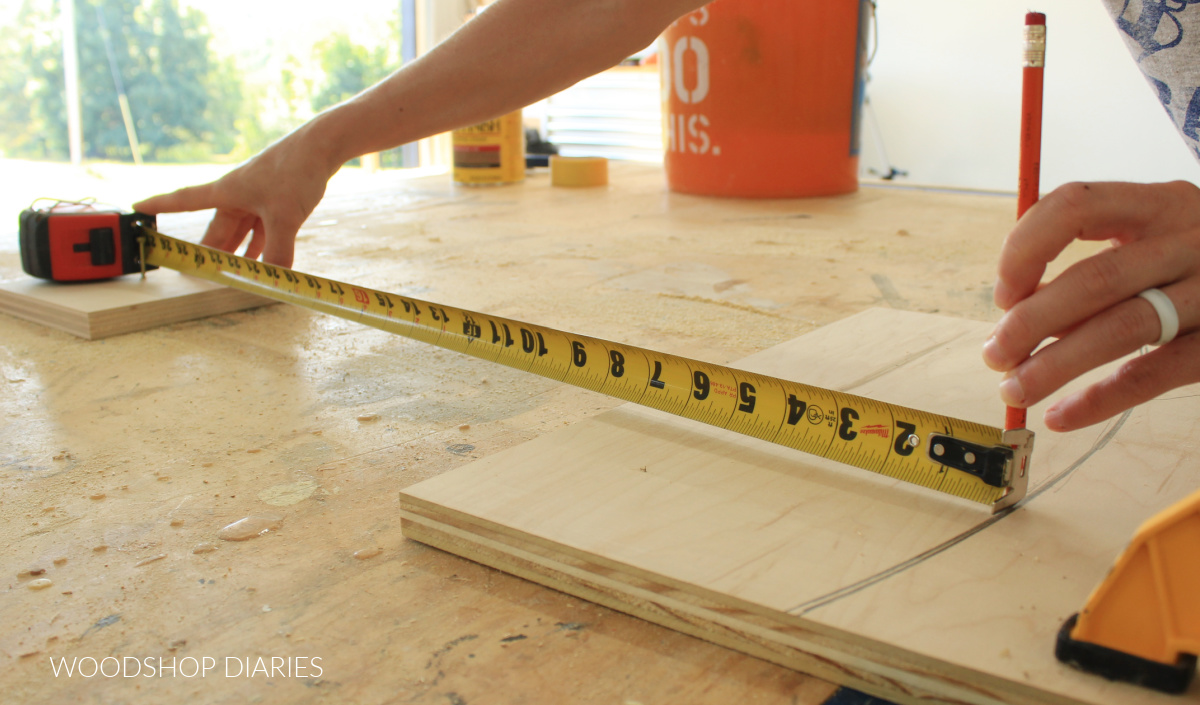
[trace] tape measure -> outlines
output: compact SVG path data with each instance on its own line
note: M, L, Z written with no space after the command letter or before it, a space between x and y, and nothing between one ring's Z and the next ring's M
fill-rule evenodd
M353 285L276 266L173 238L155 231L153 217L113 222L122 251L138 248L137 266L167 268L266 297L320 311L423 342L788 447L991 506L995 512L1013 505L1026 494L1033 433L1025 429L1010 431L862 397L678 356ZM64 240L85 242L95 250L95 222L81 219L79 233L54 220L75 217L50 214L51 226L25 232L23 213L21 247L53 252L56 246L46 241L57 228ZM77 244L70 248L73 257L95 259L94 251Z

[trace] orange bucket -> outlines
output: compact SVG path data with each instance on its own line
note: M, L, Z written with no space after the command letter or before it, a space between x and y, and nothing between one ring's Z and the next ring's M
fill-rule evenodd
M803 197L845 193L857 190L859 122L865 66L865 34L870 11L868 0L718 0L675 21L660 38L659 50L663 95L665 169L670 190L686 193L743 197Z

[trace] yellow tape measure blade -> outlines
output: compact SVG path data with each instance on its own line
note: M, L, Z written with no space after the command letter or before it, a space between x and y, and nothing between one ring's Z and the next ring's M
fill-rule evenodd
M359 322L406 337L827 458L1001 509L1023 497L1033 436L1014 440L995 428L875 400L700 361L362 287L270 265L172 238L147 229L145 262ZM1018 463L1024 474L1013 472Z

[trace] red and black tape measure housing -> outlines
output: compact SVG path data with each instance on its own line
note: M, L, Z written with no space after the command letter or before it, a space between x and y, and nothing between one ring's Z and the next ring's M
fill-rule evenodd
M155 218L144 214L89 210L81 211L39 210L28 209L20 214L19 239L23 270L31 276L62 282L100 280L142 271L137 240L144 226L155 227ZM147 265L146 270L157 268Z

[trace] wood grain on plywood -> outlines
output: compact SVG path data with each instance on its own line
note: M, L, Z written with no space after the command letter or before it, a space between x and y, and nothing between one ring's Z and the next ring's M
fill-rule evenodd
M1054 635L1063 620L1078 609L1140 522L1200 483L1200 467L1184 462L1199 410L1183 393L1146 405L1105 425L1069 434L1038 433L1030 496L1015 512L994 518L983 507L640 407L625 406L414 486L400 494L408 536L547 585L805 672L904 702L987 703L1154 703L1160 696L1069 670L1053 659ZM989 324L876 309L752 356L739 367L993 424L1003 415L994 393L996 377L977 360Z

